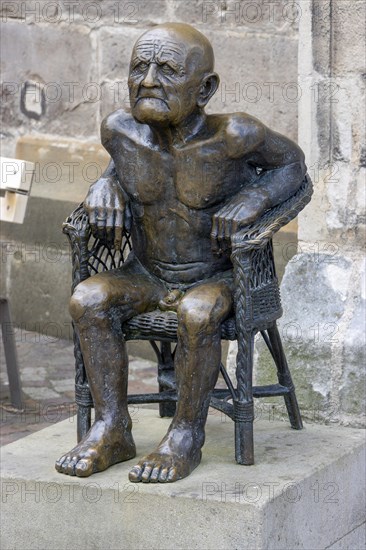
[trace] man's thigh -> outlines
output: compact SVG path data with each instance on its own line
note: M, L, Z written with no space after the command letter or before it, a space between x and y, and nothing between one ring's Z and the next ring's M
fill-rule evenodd
M72 299L78 301L82 301L84 307L89 307L96 312L113 310L120 313L121 317L126 319L136 314L151 310L156 308L159 302L166 293L166 287L146 271L136 259L132 258L127 260L120 268L96 274L79 284L76 288Z

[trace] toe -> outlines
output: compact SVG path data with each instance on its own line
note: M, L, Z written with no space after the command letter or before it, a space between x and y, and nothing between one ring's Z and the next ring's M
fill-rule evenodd
M90 476L93 472L93 464L91 460L84 459L80 459L77 463L75 467L75 475L79 477L86 477Z
M60 471L63 473L67 473L67 469L72 457L70 455L66 455L64 458L63 462L60 468Z
M65 455L60 458L60 459L55 462L55 467L58 472L62 472L63 470L63 464L66 458L66 455Z
M158 481L161 482L165 482L167 481L168 471L169 473L169 468L165 467L166 468L162 468L160 472Z
M150 482L155 483L159 481L159 476L161 468L160 466L155 466L152 471L150 477Z
M75 467L78 461L77 457L72 457L72 458L68 463L65 469L65 472L66 474L74 476L75 474Z
M175 467L171 467L169 470L167 477L167 482L172 482L177 480L177 471Z
M150 480L150 476L153 469L154 465L146 465L142 474L141 479L142 482L149 482Z
M129 473L129 480L132 482L137 482L141 481L142 471L143 473L143 467L139 465L137 465L133 467Z

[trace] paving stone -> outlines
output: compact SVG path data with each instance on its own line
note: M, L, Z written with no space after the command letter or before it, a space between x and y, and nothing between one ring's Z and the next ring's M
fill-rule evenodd
M53 389L42 387L34 387L24 386L23 391L33 399L38 400L51 399L60 397L59 396L59 394L52 390Z
M54 390L58 393L62 393L72 391L74 391L75 384L74 380L52 380L50 381Z

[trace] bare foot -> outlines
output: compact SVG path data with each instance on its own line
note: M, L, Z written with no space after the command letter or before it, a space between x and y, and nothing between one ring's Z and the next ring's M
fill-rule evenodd
M136 448L132 436L130 432L121 432L121 430L116 428L108 428L105 424L103 420L95 422L83 440L68 453L62 456L55 464L56 470L61 473L82 477L87 477L94 473L105 470L110 466L116 463L131 459L136 456Z
M133 467L129 474L129 480L132 482L172 482L183 478L189 475L199 464L201 460L201 449L204 439L204 432L197 434L197 430L190 428L172 428L163 439L155 451L142 459L137 465Z

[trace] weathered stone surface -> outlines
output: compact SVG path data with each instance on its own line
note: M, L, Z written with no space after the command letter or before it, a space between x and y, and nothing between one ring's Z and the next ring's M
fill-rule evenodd
M336 0L333 4L332 8L333 28L334 33L333 37L334 43L333 71L337 74L350 73L356 72L360 73L364 72L365 64L366 47L364 39L365 34L366 4L363 0Z
M116 110L121 108L125 109L129 109L130 105L127 78L127 72L126 77L121 79L117 78L114 80L104 80L101 86L103 98L103 101L101 105L100 116L102 120L108 115Z
M294 380L301 409L305 417L319 421L351 423L363 426L366 401L364 364L365 360L365 299L357 296L360 282L357 278L358 265L352 267L351 259L340 255L334 258L325 255L313 256L305 253L294 257L287 266L281 289L283 301L284 314L279 323L280 331L288 361ZM257 383L269 383L275 379L275 373L271 359L263 343L257 343L256 379Z
M279 323L279 328L288 361L294 380L301 408L311 418L318 413L328 417L330 408L333 407L332 396L332 344L337 341L338 324L344 312L346 295L344 291L347 287L349 276L349 262L343 261L335 266L330 263L331 257L305 254L293 257L287 266L282 283L281 292L284 314ZM255 372L256 381L260 384L272 383L276 378L276 372L268 352L264 351L265 345L258 342L258 356Z
M56 243L16 243L7 244L8 253L5 259L6 263L3 267L3 273L6 273L4 291L11 304L13 323L17 326L21 326L25 329L56 336L60 338L70 338L70 317L68 311L68 298L70 294L71 282L70 257L66 242L63 250ZM5 249L1 248L3 255Z
M107 79L112 81L112 82L127 78L128 74L130 60L133 46L135 42L145 29L134 27L124 27L118 28L112 28L108 27L100 30L100 70L101 82ZM116 85L116 92L118 90Z
M355 545L347 548L364 548L363 530L358 528L364 521L364 433L359 430L308 425L304 431L296 432L282 422L257 422L255 427L256 439L256 464L251 467L238 466L233 459L233 422L224 423L219 416L209 415L202 463L189 477L174 484L132 484L127 481L127 474L135 460L119 464L91 478L77 478L62 476L54 470L54 459L75 444L75 420L71 418L5 447L2 453L2 549L37 549L96 548L122 549L169 548L267 549L300 548L325 549L335 543L335 548L342 548L341 540L346 538ZM169 425L169 419L158 419L157 411L134 409L133 428L139 457L147 453L160 439ZM19 516L27 523L27 530L19 528Z
M77 136L96 137L98 130L98 124L95 115L96 110L95 99L100 90L95 78L94 55L91 40L84 27L75 25L71 27L28 25L12 20L3 25L1 36L1 46L3 59L8 61L4 64L2 77L3 81L2 91L3 95L2 109L3 123L11 128L19 127L24 131L34 131ZM42 104L41 115L37 118L32 117L32 111L26 109L32 101L37 104ZM28 89L28 100L25 87L27 82L33 86ZM11 59L17 59L16 64L10 63ZM39 90L43 91L41 95L37 94Z
M257 117L269 126L291 138L296 139L297 131L297 106L302 93L297 83L297 41L290 38L280 37L269 37L261 35L243 34L239 35L231 32L209 31L205 29L205 34L212 42L216 59L216 68L221 80L219 89L208 105L208 112L228 112L243 111ZM226 48L230 42L230 56Z
M309 13L309 19L311 19L311 27L306 30L311 31L313 47L311 53L315 71L324 76L328 76L330 73L330 63L331 59L330 50L331 22L331 0L314 0L304 8ZM300 29L304 27L304 21L302 19Z
M365 287L365 279L363 276L361 296L354 296L356 304L348 326L345 331L341 379L339 390L340 409L350 415L358 415L366 410L366 374L365 370L366 358L366 338L365 334L366 302L364 293Z

